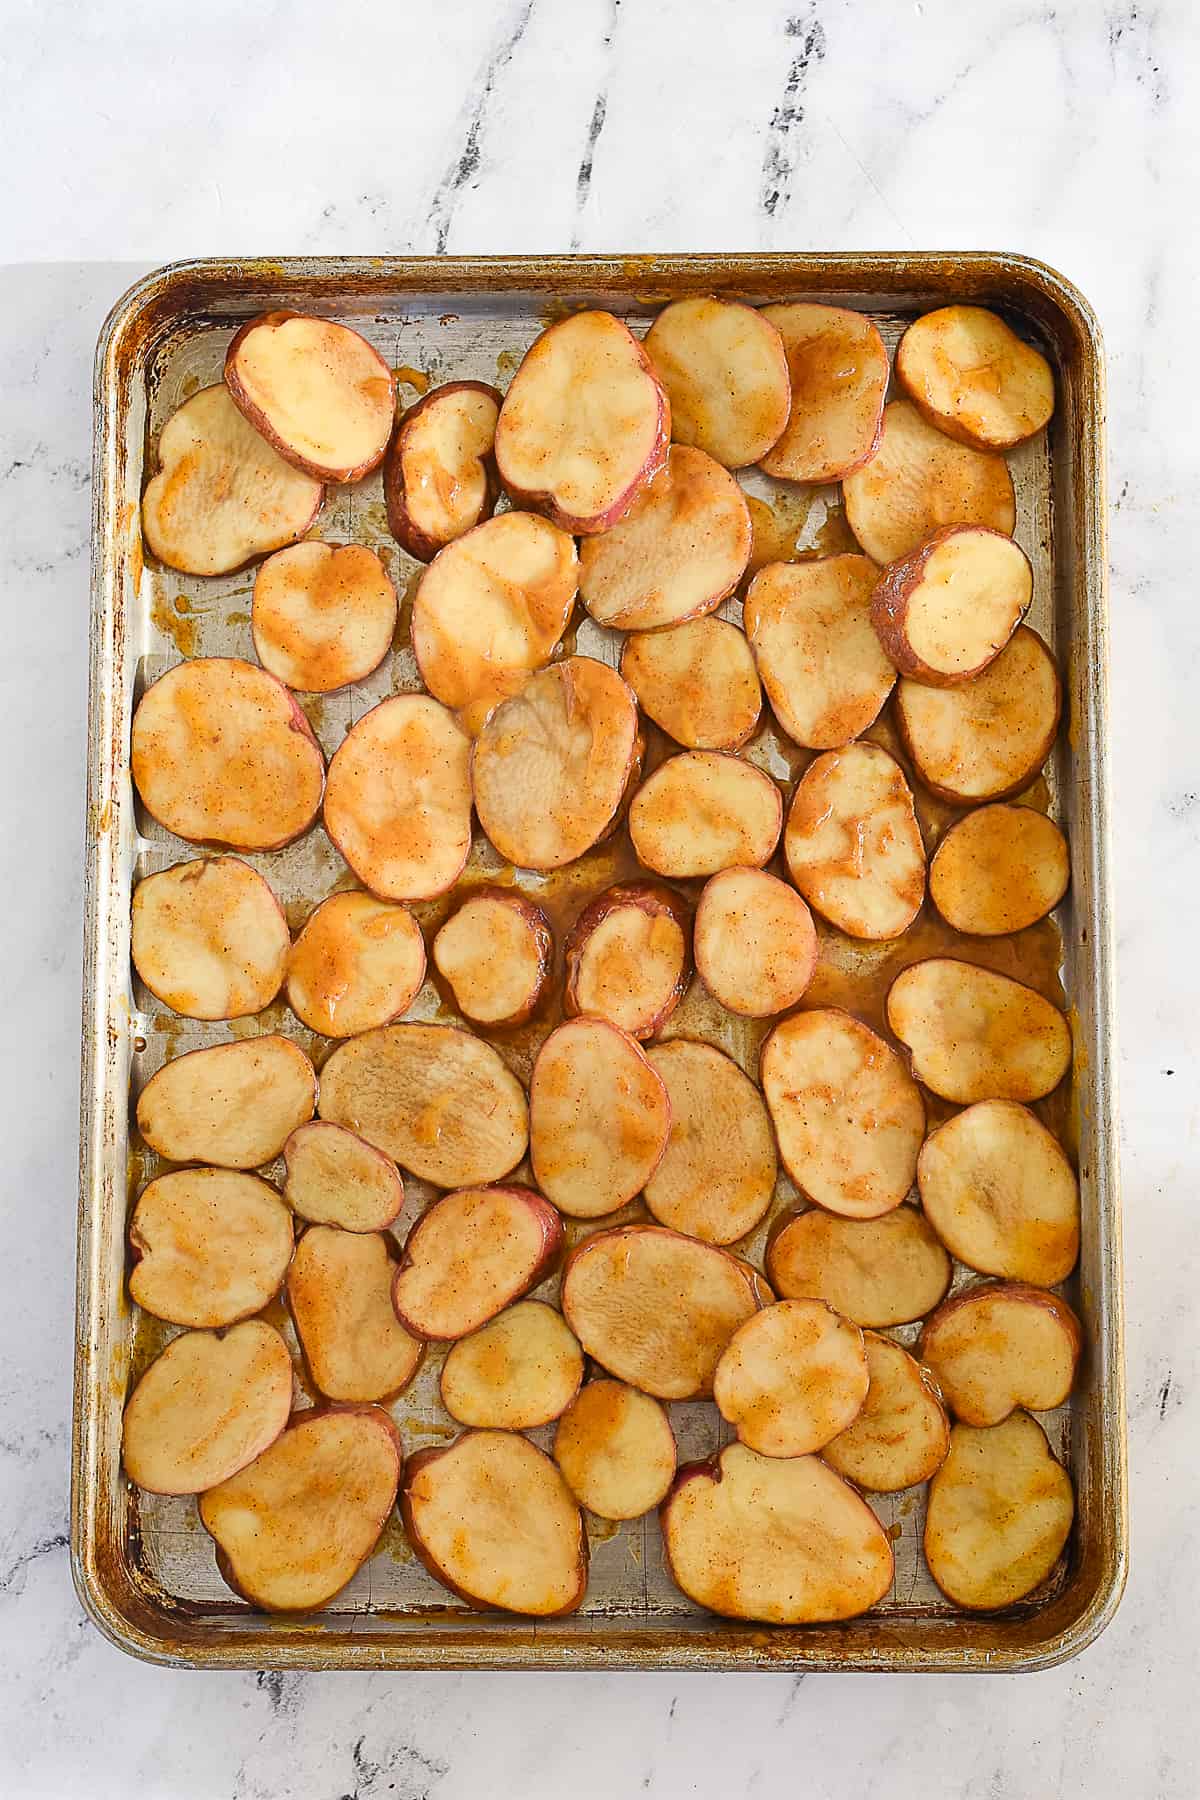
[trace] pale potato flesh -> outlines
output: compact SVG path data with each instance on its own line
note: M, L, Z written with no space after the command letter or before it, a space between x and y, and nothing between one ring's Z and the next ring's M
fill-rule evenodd
M279 1290L293 1252L292 1215L272 1185L250 1174L217 1168L201 1167L176 1170L151 1181L139 1196L130 1221L130 1244L136 1260L129 1276L129 1298L149 1312L171 1323L194 1328L222 1328L259 1311Z
M764 870L753 868L726 869L706 882L695 914L694 947L698 972L709 991L729 1011L748 1017L766 1018L786 1011L800 999L813 976L818 954L816 932L807 904L790 886Z
M1026 1414L1018 1412L1001 1424L983 1430L957 1423L952 1429L949 1454L931 1484L924 1533L924 1553L931 1576L950 1600L972 1610L994 1610L1011 1604L1035 1590L1052 1570L1066 1544L1075 1510L1071 1479L1053 1455L1040 1425Z
M720 1358L714 1375L713 1398L723 1417L734 1426L740 1440L761 1455L796 1458L820 1449L851 1423L861 1409L868 1390L869 1374L861 1329L816 1299L791 1299L767 1306L737 1330Z
M335 321L280 312L267 314L243 327L229 347L224 377L237 406L289 462L315 476L335 482L357 480L375 468L383 458L394 425L395 385L392 372L377 351L357 332Z
M917 917L925 894L925 851L911 791L899 765L882 747L868 743L855 743L817 757L799 779L788 815L784 843L789 873L797 889L822 916L849 936L877 940L899 937Z
M404 1187L398 1170L389 1157L349 1130L322 1120L314 1120L292 1133L284 1147L285 1177L284 1198L297 1216L312 1223L334 1225L349 1231L380 1231L397 1219L404 1202Z
M687 911L672 890L649 883L635 883L610 888L584 908L566 940L564 1009L569 1015L590 1014L607 1020L642 1040L659 1031L673 1013L686 988L691 969Z
M646 1205L658 1223L708 1243L722 1245L736 1242L756 1226L770 1206L777 1174L777 1160L770 1120L759 1091L732 1059L710 1044L682 1038L648 1048L647 1057L666 1087L671 1109L670 1132L662 1159L643 1189Z
M935 1385L926 1370L902 1347L890 1339L869 1331L864 1338L871 1383L863 1406L853 1423L824 1447L822 1457L835 1471L861 1489L873 1492L895 1492L929 1480L945 1460L950 1444L950 1424Z
M671 1114L666 1088L633 1037L608 1021L590 1016L566 1021L550 1034L537 1057L530 1084L530 1152L535 1181L557 1208L570 1217L593 1218L613 1212L640 1192L658 1165L667 1142Z
M1082 1345L1082 1330L1074 1313L1062 1298L1043 1289L1022 1284L988 1283L955 1294L924 1322L919 1354L936 1379L952 1412L964 1423L976 1426L997 1425L1018 1407L1041 1412L1061 1405L1071 1392Z
M428 392L404 417L391 447L385 469L385 495L390 529L408 553L424 561L482 521L491 511L496 491L491 466L501 397L496 389L476 381L451 382Z
M899 382L930 421L954 438L989 449L1007 449L1033 435L1047 423L1054 409L1054 378L1048 361L1021 339L994 312L977 306L953 305L925 314L907 329L896 351L896 372Z
M780 335L768 317L741 303L710 297L696 297L673 302L659 313L645 339L645 349L671 401L672 433L677 443L695 446L728 468L741 468L761 460L780 437L788 421L791 393L787 360Z
M1053 747L1061 709L1061 684L1054 660L1038 634L1021 625L997 658L979 676L953 688L936 688L902 677L896 691L896 720L920 780L949 800L969 803L1006 798L1027 785L1038 773Z
M896 673L871 626L870 599L879 571L871 560L858 555L840 555L790 563L770 563L760 570L750 585L744 607L745 630L772 709L783 730L798 743L817 750L837 748L856 738L873 723L895 685Z
M293 690L327 693L364 678L377 668L391 647L397 616L396 591L377 554L358 544L334 545L313 540L278 551L260 566L254 583L251 620L256 653L264 667Z
M1049 818L1027 806L996 804L969 812L944 835L929 867L929 894L940 915L955 929L972 935L995 936L1020 931L1047 915L1063 897L1070 880L1069 848L1062 831Z
M292 1131L312 1117L317 1097L317 1078L305 1053L287 1038L274 1034L194 1050L167 1062L148 1081L137 1101L137 1125L147 1144L172 1162L203 1162L234 1169L255 1169L275 1159Z
M432 952L435 965L451 989L458 1008L468 1018L485 1024L510 1025L523 1022L535 1009L550 973L553 956L553 936L544 912L524 896L511 889L491 888L471 894L441 928L434 940Z
M763 693L745 632L725 619L704 617L660 631L631 634L622 647L620 673L633 690L643 711L682 747L736 750L753 734L760 717Z
M286 1279L288 1305L313 1383L330 1401L369 1402L392 1399L408 1385L422 1360L423 1344L399 1324L390 1298L396 1266L384 1233L351 1233L334 1226L312 1225L300 1239Z
M634 794L629 813L629 833L638 858L647 867L668 878L707 877L729 867L761 866L770 858L778 841L782 822L782 797L769 775L734 756L714 751L685 751L664 761Z
M987 1098L1029 1102L1050 1093L1067 1073L1071 1058L1071 1031L1060 1010L1029 987L1006 976L953 958L933 958L912 965L899 974L888 993L887 1014L890 1029L908 1047L915 1077L941 1097L965 1106Z
M863 315L843 308L804 302L769 305L761 313L780 332L786 354L791 390L790 416L785 430L759 465L774 478L807 483L825 483L840 480L869 457L878 440L889 371L887 351L877 327Z
M554 1456L567 1485L579 1503L598 1517L617 1520L638 1518L659 1504L668 1492L676 1473L676 1442L666 1411L657 1400L623 1383L602 1377L587 1384L564 1412L555 1435Z
M981 526L950 526L934 534L914 551L885 570L872 595L872 619L885 651L900 671L932 686L952 686L981 673L1003 649L1032 601L1033 571L1022 549L1006 534Z
M772 1236L765 1256L768 1279L780 1298L817 1298L860 1326L886 1328L919 1320L943 1299L952 1280L952 1261L922 1212L912 1205L902 1205L875 1219L844 1218L817 1206L790 1217Z
M313 1031L341 1039L390 1022L406 1010L423 983L426 963L423 939L415 918L402 906L377 900L372 894L346 890L329 896L309 917L291 949L287 972L287 999L294 1014Z
M153 994L175 1012L188 1017L210 1020L236 1018L259 1012L275 998L283 982L291 942L286 917L267 880L235 856L196 859L148 876L139 883L132 901L131 956L140 977Z
M426 1339L444 1340L463 1338L481 1327L542 1280L557 1260L563 1245L562 1220L544 1198L525 1187L466 1188L440 1197L421 1217L410 1232L391 1292L396 1313L408 1329Z
M865 554L883 566L906 556L938 529L951 524L983 525L1010 535L1015 527L1015 496L1011 477L1003 459L955 442L927 422L908 400L895 400L884 408L881 440L868 460L845 477L843 489L847 523Z
M524 1300L505 1309L482 1328L453 1344L443 1366L440 1381L441 1401L452 1418L468 1426L516 1430L532 1429L558 1418L575 1398L583 1378L584 1364L581 1347L559 1313L543 1301Z

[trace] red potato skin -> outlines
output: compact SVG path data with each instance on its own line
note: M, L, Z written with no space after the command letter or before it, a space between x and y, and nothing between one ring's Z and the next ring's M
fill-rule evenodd
M518 890L493 884L484 884L461 893L459 910L470 901L485 898L496 900L521 913L533 931L538 948L539 968L535 985L526 1003L517 1011L503 1019L488 1022L488 1030L511 1029L526 1023L536 1010L542 998L553 967L554 941L552 929L543 910Z
M322 1410L336 1409L343 1411L363 1410L372 1405L386 1407L408 1388L417 1377L427 1354L427 1345L422 1343L418 1358L408 1379L397 1388L382 1396L376 1402L327 1403ZM307 1384L315 1393L320 1391L312 1371L303 1339L292 1308L290 1278L290 1267L284 1279L283 1292L299 1350ZM389 1259L394 1265L398 1264L400 1255L399 1247L387 1229L383 1226L377 1234L383 1237ZM339 1227L324 1227L328 1229L343 1229ZM396 1439L398 1446L400 1441L397 1433ZM308 1230L308 1222L302 1222Z
M1010 799L1022 793L1037 776L1051 752L1057 737L1063 709L1063 683L1057 663L1041 635L1028 626L1024 628L1041 643L1055 671L1056 685L1056 703L1053 719L1037 758L1017 780L1001 790L977 797L966 797L933 781L921 768L908 732L902 707L894 698L893 711L896 725L916 782L941 799L961 808L972 808Z
M1083 1349L1082 1327L1074 1311L1060 1295L1027 1283L988 1280L976 1282L944 1300L924 1321L919 1341L910 1353L923 1364L927 1338L950 1316L970 1302L977 1302L983 1297L1002 1293L1008 1298L1034 1305L1051 1314L1064 1329L1072 1345L1071 1381L1073 1386ZM976 1427L983 1427L1004 1421L974 1419L957 1411L955 1415L962 1423ZM1015 1401L1007 1417L1025 1406L1025 1401Z
M952 675L931 668L911 647L905 629L911 595L920 581L931 555L943 542L966 529L976 532L985 531L1009 544L1014 541L1005 534L980 526L949 525L935 532L907 556L887 566L871 594L870 607L871 621L882 648L899 672L929 686L956 687L982 673L1002 650L1003 646L967 671Z
M524 1284L506 1296L486 1323L506 1307L521 1299L556 1269L561 1260L565 1245L565 1229L562 1216L545 1198L531 1189L520 1185L492 1184L491 1191L507 1194L531 1209L541 1224L543 1244L536 1266ZM399 1260L393 1282L393 1305L398 1321L410 1334L430 1342L457 1342L454 1336L440 1337L419 1328L404 1313L396 1292L400 1277L413 1263L412 1251L420 1233L434 1211L450 1195L442 1195L432 1203L415 1223L409 1233Z
M394 434L385 457L383 475L385 505L389 528L402 549L417 560L428 563L449 540L434 539L414 523L407 509L402 466L402 458L407 430L418 416L447 395L465 391L479 392L491 397L499 408L503 398L500 391L488 383L464 380L444 384L429 391L405 413ZM482 460L486 483L484 503L471 525L477 525L492 516L501 491L494 453L489 452Z
M621 884L607 890L588 904L578 916L565 941L565 958L563 1008L566 1017L578 1016L581 1010L578 997L578 982L583 953L590 936L614 910L634 905L651 917L662 916L674 919L684 936L684 958L678 979L667 1002L647 1029L635 1035L647 1038L654 1035L670 1018L686 991L692 972L688 910L681 897L665 886L654 882ZM626 794L632 796L632 782Z

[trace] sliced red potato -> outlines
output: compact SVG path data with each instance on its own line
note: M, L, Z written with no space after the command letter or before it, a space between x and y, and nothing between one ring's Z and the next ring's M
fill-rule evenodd
M1013 483L1004 459L953 441L925 420L910 402L898 399L885 406L880 441L868 460L846 476L843 488L847 522L863 551L879 565L888 565L908 555L933 533L948 524L981 525L1011 535L1016 519Z
M530 1152L534 1176L540 1188L561 1212L576 1218L595 1218L617 1210L642 1190L663 1156L671 1120L667 1089L632 1036L603 1018L583 1017L569 1020L552 1031L536 1057L530 1084Z
M929 866L929 896L948 925L970 935L995 936L1021 931L1047 915L1061 900L1070 881L1070 860L1067 842L1061 830L1044 815L1026 806L995 804L968 813L944 835Z
M217 1563L226 1582L253 1605L272 1612L305 1612L319 1609L344 1588L375 1548L396 1499L403 1460L398 1433L385 1412L372 1406L339 1406L301 1412L277 1441L242 1472L201 1496L200 1519L217 1544Z
M782 824L782 798L776 784L761 770L731 754L709 751L687 751L666 759L636 791L629 810L629 833L640 862L657 873L670 878L707 877L729 867L762 866L774 852Z
M273 1186L244 1172L202 1167L174 1171L151 1181L141 1193L132 1212L129 1233L134 1264L129 1277L130 1298L153 1315L181 1326L207 1328L225 1327L258 1312L280 1290L293 1250L292 1215Z
M451 712L425 694L400 694L375 706L352 727L330 762L323 821L330 839L365 886L382 899L410 900L434 897L449 888L463 870L471 842L470 740Z
M889 1029L908 1047L915 1077L939 1096L964 1106L987 1098L1029 1102L1052 1092L1070 1068L1072 1048L1070 1026L1057 1007L1030 988L1010 977L953 958L931 958L909 966L894 981L886 998Z
M935 687L955 686L980 674L1003 649L1032 601L1033 577L1028 558L1011 537L985 526L953 525L941 529L883 572L871 598L871 619L886 654L903 674Z
M834 1470L859 1488L873 1492L893 1492L929 1481L946 1458L950 1441L950 1424L936 1386L929 1374L906 1350L889 1338L870 1332L863 1335L871 1381L863 1407L849 1427L824 1446L822 1457Z
M559 1313L544 1301L524 1300L507 1308L479 1330L453 1344L443 1366L440 1381L441 1401L452 1418L468 1426L518 1430L532 1429L557 1419L575 1398L583 1378L584 1363L581 1347Z
M694 297L669 303L658 315L645 338L645 350L670 399L672 432L677 443L696 446L727 468L740 468L761 460L779 438L788 422L791 397L788 364L781 335L768 317L743 303L710 297Z
M557 1264L565 1242L562 1219L546 1200L526 1187L465 1188L441 1197L417 1221L408 1236L391 1293L396 1314L406 1328L422 1338L444 1341L467 1337L537 1285Z
M252 1461L278 1437L287 1424L293 1392L292 1363L283 1337L271 1327L257 1319L237 1323L224 1332L189 1331L171 1341L138 1382L124 1410L122 1453L126 1473L135 1484L151 1492L175 1495L195 1494L219 1484Z
M330 896L311 913L292 947L287 972L287 1000L292 1010L312 1031L341 1039L392 1021L408 1008L424 981L426 962L423 938L416 920L403 906L390 904L358 891L341 891Z
M486 887L473 891L439 930L432 946L433 962L449 985L458 1008L468 1019L494 1026L514 1026L527 1020L536 1008L552 969L554 946L552 931L543 910L514 888Z
M366 1402L392 1400L410 1383L422 1359L425 1346L399 1324L390 1299L395 1272L394 1243L383 1233L350 1233L333 1226L313 1225L301 1237L287 1275L287 1302L309 1372L318 1391L333 1401Z
M456 381L432 388L405 414L388 450L384 471L384 489L389 529L406 552L421 561L430 561L442 548L491 516L498 494L493 442L502 398L497 388L477 381Z
M470 774L480 825L500 855L518 867L540 870L558 868L578 858L608 831L640 767L643 748L635 696L614 669L592 658L573 656L532 676L521 692L495 708L475 742Z
M528 350L504 398L495 435L495 455L502 483L516 501L542 507L562 528L577 535L605 531L623 516L642 487L664 463L671 434L670 405L641 345L615 316L599 310L573 314L546 329Z
M654 883L629 883L608 889L583 908L566 938L564 1008L566 1015L588 1014L609 1020L637 1039L646 1039L659 1031L674 1012L687 987L691 972L688 912L682 899L669 889Z
M137 1100L137 1125L147 1145L172 1162L205 1162L232 1169L255 1169L275 1159L292 1131L312 1117L317 1097L317 1078L310 1060L298 1046L281 1035L273 1034L194 1050L165 1063L149 1080Z
M1033 1591L1050 1574L1068 1540L1074 1513L1074 1496L1069 1476L1053 1455L1041 1426L1026 1414L1018 1412L1001 1424L983 1430L958 1423L952 1428L949 1454L931 1484L924 1533L924 1554L932 1578L952 1602L973 1610L994 1610L1014 1603Z
M817 1299L793 1299L767 1306L739 1328L723 1352L714 1374L713 1397L722 1416L733 1425L741 1441L764 1456L797 1457L820 1449L848 1426L862 1408L868 1390L869 1376L862 1331Z
M899 937L912 923L923 904L925 889L925 851L911 790L900 767L887 751L872 743L854 743L816 757L800 778L789 810L784 841L788 870L798 891L825 918L848 936L879 941Z
M767 1274L774 1291L784 1298L816 1297L859 1326L885 1328L916 1321L937 1306L949 1289L953 1272L952 1260L921 1211L910 1205L902 1205L875 1219L842 1218L816 1206L785 1218L771 1236L766 1255Z
M554 1457L567 1484L577 1501L598 1517L617 1520L638 1518L657 1506L669 1491L676 1472L676 1441L666 1412L658 1401L628 1385L608 1378L590 1381L568 1407L559 1421L554 1442Z
M235 334L226 354L223 377L235 403L254 428L293 466L319 479L335 482L357 481L380 465L392 433L395 414L395 381L389 365L361 335L345 325L326 319L277 310L249 321Z
M1045 1412L1062 1404L1072 1390L1083 1341L1080 1323L1064 1299L1044 1289L1023 1284L987 1282L964 1290L947 1299L925 1322L918 1353L932 1372L955 1416L967 1425L988 1426L1000 1423L1019 1407Z
M647 1057L667 1089L671 1113L670 1132L662 1160L645 1185L644 1199L658 1223L711 1244L728 1245L747 1235L768 1211L778 1170L774 1139L766 1108L756 1087L730 1058L710 1044L681 1038L649 1048Z
M588 613L601 625L623 630L648 630L675 625L711 613L733 591L746 568L751 548L751 518L743 490L727 470L702 451L677 444L670 449L668 460L640 492L623 518L608 530L584 541L580 554L579 590Z
M1027 1107L1005 1100L986 1100L961 1111L928 1136L918 1162L917 1177L927 1217L950 1251L961 1261L981 1272L1045 1286L1063 1281L1075 1265L1079 1249L1079 1190L1073 1168L1057 1140Z
M753 734L761 715L762 692L746 635L734 624L719 618L700 618L661 631L632 633L623 646L620 673L633 690L643 711L679 744L687 748L736 750Z
M237 857L226 856L193 860L146 877L135 890L132 905L131 956L140 978L155 996L174 1011L188 1017L210 1020L237 1018L259 1012L275 998L283 982L291 941L283 909L267 881Z
M850 742L874 722L895 684L896 672L880 645L870 621L870 596L879 573L876 565L860 555L840 555L790 563L769 563L753 578L745 600L744 623L762 682L780 726L798 743L814 749L836 748Z
M694 948L698 971L709 992L728 1010L743 1016L766 1018L787 1010L800 999L815 972L818 950L815 928L806 902L783 881L758 868L733 868L710 877L701 895L695 915Z
M958 304L938 309L910 324L897 348L895 366L898 380L929 422L954 439L986 449L1006 450L1032 436L1047 423L1054 409L1054 378L1049 362L1035 349L1016 335L998 315L985 308Z
M528 1142L528 1111L522 1086L493 1048L456 1027L411 1022L385 1027L354 1038L339 1046L322 1068L320 1116L355 1132L417 1176L444 1188L465 1187L501 1179L523 1158Z
M300 540L315 522L325 496L322 483L292 468L240 414L223 383L199 391L179 407L163 427L158 444L159 471L147 486L142 505L143 536L150 552L169 567L191 575L217 575L240 569L251 559Z
M784 1166L804 1195L828 1210L848 1218L874 1219L900 1205L912 1187L925 1126L925 1111L920 1092L900 1056L880 1037L847 1012L832 1008L797 1013L777 1024L762 1046L760 1074L764 1096L772 1117Z
M904 678L898 683L895 710L897 724L920 781L942 797L959 804L1003 799L1019 792L1037 775L1053 747L1061 711L1062 689L1055 661L1039 635L1022 625L1001 653L980 675L955 688L935 688Z
M295 1214L308 1222L338 1226L352 1232L378 1232L394 1222L404 1205L404 1187L398 1170L390 1158L348 1129L316 1119L292 1132L283 1149L286 1175L283 1196Z
M881 1600L894 1578L893 1554L888 1537L865 1501L817 1457L765 1458L740 1443L729 1445L709 1462L684 1465L659 1514L670 1575L685 1594L696 1603L721 1616L786 1625L838 1620L857 1616Z
M877 327L863 315L847 309L812 303L784 303L764 307L761 314L779 330L786 354L791 390L790 414L785 431L759 463L764 471L775 478L807 483L826 483L840 480L870 457L878 441L889 372L888 354Z
M325 772L323 755L306 717L291 693L264 670L234 658L199 658L172 667L146 690L134 713L131 734L131 773L146 810L169 831L189 841L215 843L241 850L276 850L308 830L320 807Z
M369 676L379 665L392 646L397 614L396 591L376 553L359 544L334 545L313 540L277 552L260 566L254 582L251 622L256 653L264 667L290 688L306 692L329 692Z
M410 1544L429 1573L470 1605L550 1618L575 1611L582 1602L587 1588L588 1541L582 1516L554 1462L526 1438L510 1431L467 1431L449 1445L420 1451L407 1464L401 1497L401 1515Z

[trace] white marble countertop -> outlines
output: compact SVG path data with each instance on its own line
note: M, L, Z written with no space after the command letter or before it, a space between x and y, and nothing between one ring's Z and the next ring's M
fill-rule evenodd
M1194 1471L1200 1446L1197 1058L1200 970L1188 928L1200 886L1199 606L1200 440L1194 421L1200 18L1183 0L923 0L484 0L183 6L180 0L9 0L0 70L0 556L7 658L0 666L0 737L9 783L0 874L10 966L3 1042L4 1256L0 1266L0 1792L14 1800L288 1800L660 1795L1076 1797L1182 1800L1200 1790L1195 1640L1200 1554ZM1096 304L1109 342L1111 394L1113 713L1133 1535L1131 1585L1114 1625L1078 1662L1026 1678L188 1675L137 1665L109 1647L80 1615L66 1548L74 1242L92 346L106 307L143 268L186 255L247 252L516 251L572 247L588 250L977 247L1022 249L1064 269Z

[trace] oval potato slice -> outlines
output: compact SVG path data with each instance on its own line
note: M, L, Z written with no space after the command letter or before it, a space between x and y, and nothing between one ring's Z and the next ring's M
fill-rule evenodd
M469 1019L497 1027L521 1024L535 1011L551 971L555 944L549 923L541 909L521 893L508 888L486 887L473 891L439 930L433 945L433 961L451 989L456 1006Z
M908 1352L892 1340L871 1332L863 1335L871 1381L863 1408L848 1428L824 1446L822 1457L835 1471L861 1489L874 1492L894 1492L928 1481L945 1460L950 1444L950 1424L933 1379Z
M988 1426L1000 1423L1019 1407L1045 1412L1062 1404L1072 1390L1083 1341L1080 1323L1066 1301L1043 1289L1022 1284L986 1283L963 1290L944 1302L925 1323L918 1352L932 1372L955 1416L968 1425Z
M725 619L704 617L659 631L633 633L625 640L619 668L646 715L679 744L687 748L737 750L753 734L760 717L763 692L745 633Z
M311 913L292 947L287 970L287 999L292 1011L310 1029L329 1037L344 1038L390 1022L406 1011L424 981L426 962L423 938L415 918L402 906L385 903L364 892L342 891L331 895Z
M842 1218L816 1206L784 1218L773 1232L765 1254L768 1279L780 1298L816 1298L860 1326L883 1328L914 1322L937 1306L949 1289L953 1273L952 1261L922 1212L912 1205L902 1205L875 1219Z
M306 692L330 692L371 675L391 648L397 615L396 591L377 554L358 543L335 545L312 540L276 552L260 566L254 582L251 622L256 653L264 667L290 688Z
M862 314L843 308L811 303L783 303L762 308L762 315L779 330L786 354L791 392L790 414L785 431L759 465L774 478L807 483L826 483L840 480L872 455L878 441L889 374L888 355L878 328Z
M896 683L896 673L871 626L870 599L879 571L866 557L840 554L792 563L770 563L760 570L749 586L744 607L745 628L770 705L783 730L799 744L819 750L841 747L872 725Z
M555 1206L572 1218L595 1218L617 1210L642 1190L663 1156L670 1125L670 1103L663 1083L632 1036L605 1019L586 1017L567 1021L551 1032L535 1059L530 1085L530 1152L535 1181Z
M557 1419L575 1398L583 1378L584 1360L579 1344L559 1313L544 1301L524 1300L505 1309L481 1329L452 1344L440 1377L441 1401L452 1418L468 1426L517 1430L532 1429Z
M425 1346L399 1324L390 1299L395 1269L392 1243L383 1233L351 1233L332 1226L314 1225L302 1235L287 1276L287 1300L305 1361L317 1390L332 1401L369 1402L394 1399L410 1383L422 1359Z
M955 442L927 422L908 400L894 400L884 407L881 440L868 460L844 478L845 519L864 553L883 566L908 555L935 531L950 524L981 525L1012 535L1016 519L1013 483L1003 458Z
M711 1044L680 1038L648 1048L647 1057L666 1087L671 1109L670 1132L662 1159L645 1185L644 1198L649 1211L660 1224L708 1243L725 1246L747 1235L768 1211L778 1171L775 1144L768 1114L757 1088L732 1060Z
M293 1252L293 1226L289 1210L271 1184L243 1172L204 1167L175 1170L152 1181L143 1189L133 1209L129 1233L134 1262L129 1278L130 1299L157 1317L189 1328L225 1327L258 1312L280 1289Z
M624 1383L604 1378L589 1382L566 1409L557 1426L553 1454L567 1485L579 1503L598 1517L617 1520L638 1518L657 1506L669 1491L675 1475L677 1458L676 1443L666 1411L657 1400Z
M769 775L737 757L720 752L688 751L666 759L634 794L629 813L629 833L640 862L657 873L670 878L707 877L729 867L760 866L770 858L778 841L782 822L782 797Z
M172 1162L203 1162L234 1169L255 1169L275 1159L292 1131L312 1117L317 1097L317 1079L310 1060L296 1044L276 1034L194 1050L165 1063L148 1081L137 1101L137 1125L147 1145Z
M939 1096L964 1106L987 1098L1030 1102L1051 1092L1069 1070L1072 1050L1070 1026L1058 1008L1027 986L1007 976L952 958L931 958L909 966L894 981L886 998L889 1029L908 1047L915 1077Z
M410 1230L391 1292L397 1317L407 1329L420 1337L442 1341L467 1337L537 1285L556 1265L564 1244L563 1220L546 1200L526 1187L467 1188L440 1197Z
M1069 884L1070 862L1067 841L1058 827L1044 815L1027 806L996 804L967 813L943 836L929 867L929 890L932 901L948 924L969 935L992 936L1021 931L1047 915L1060 902Z
M708 990L729 1012L762 1019L786 1011L801 998L815 971L818 955L816 931L806 902L784 882L759 868L727 869L711 877L701 895L695 916L694 951L700 976Z
M499 492L494 455L494 440L502 396L495 387L476 381L456 381L432 388L404 415L389 448L384 466L384 492L389 528L406 553L424 562L491 515Z
M1027 610L1033 595L1033 574L1027 557L1011 537L984 526L956 525L943 528L884 571L871 596L871 619L886 654L902 673L930 686L955 686L980 674L1000 653Z
M283 1151L286 1175L283 1196L297 1216L312 1223L334 1225L348 1231L369 1232L381 1230L394 1222L403 1208L404 1190L399 1171L389 1157L347 1129L320 1119L298 1127L289 1137Z
M1054 379L1049 363L1038 351L1018 337L998 315L985 308L958 304L927 313L910 325L898 344L895 363L897 379L929 422L954 439L987 449L1006 450L1032 436L1047 423L1054 409Z
M925 890L925 851L911 791L899 765L883 748L871 743L855 743L817 757L799 779L788 814L784 843L789 873L797 889L822 916L848 936L876 940L896 939L912 924L923 903Z
M358 481L382 462L395 422L395 380L388 364L362 335L335 321L282 310L264 314L244 324L229 344L224 367L224 379L234 402L250 423L293 466L318 479L336 482Z
M768 1306L738 1328L722 1354L714 1374L713 1397L722 1416L733 1425L740 1440L761 1455L796 1458L820 1449L855 1419L868 1393L869 1373L861 1329L816 1299L793 1299Z
M564 1012L569 1016L587 1014L605 1018L639 1040L657 1033L672 1015L687 987L691 971L687 908L673 891L655 883L628 883L608 889L583 908L566 938Z
M949 1454L932 1481L926 1515L923 1547L930 1575L951 1601L971 1610L994 1610L1011 1604L1032 1592L1049 1575L1067 1542L1074 1514L1074 1497L1070 1477L1053 1455L1041 1426L1026 1414L1018 1412L1001 1424L983 1430L956 1423L952 1430Z
M246 1016L260 1011L274 999L283 983L291 941L283 909L267 881L239 858L226 856L193 860L148 876L137 885L132 901L131 956L140 977L153 994L174 1011L188 1017L215 1020Z
M998 657L978 676L954 688L934 688L903 677L897 685L895 712L897 725L920 780L940 796L958 804L1003 799L1017 793L1035 777L1053 748L1061 712L1062 688L1055 662L1040 636L1021 625Z
M788 364L780 334L768 317L745 304L713 297L695 297L672 302L658 314L645 339L645 350L670 399L672 432L677 443L695 446L728 468L741 468L761 460L780 437L788 421L791 399Z

